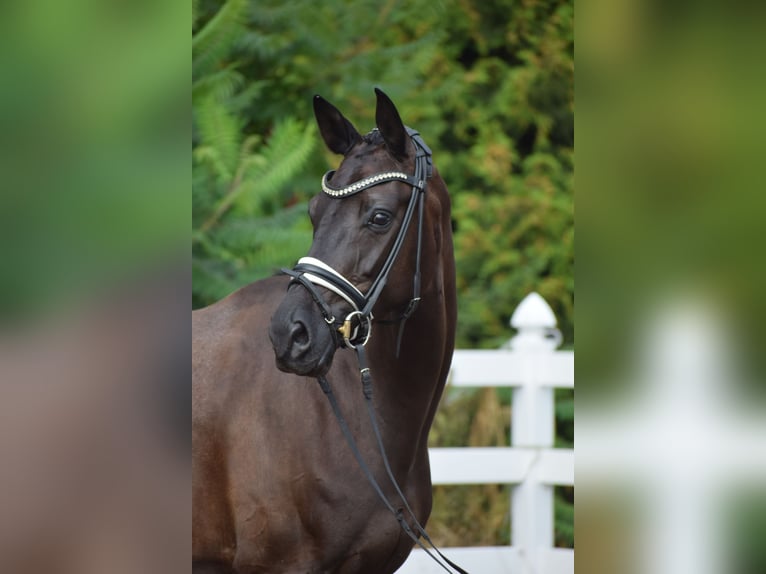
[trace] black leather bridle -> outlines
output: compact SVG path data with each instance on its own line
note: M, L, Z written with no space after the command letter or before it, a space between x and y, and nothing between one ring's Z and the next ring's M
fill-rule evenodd
M431 177L433 169L430 149L424 142L417 131L406 128L416 150L414 175L394 171L377 174L341 188L334 187L331 182L334 171L327 172L322 179L322 191L333 198L340 199L354 195L372 187L393 181L402 181L412 187L412 193L396 238L389 253L376 278L365 294L341 274L322 261L311 257L301 258L293 269L282 269L283 273L291 276L293 281L301 284L308 290L334 335L340 333L343 345L353 349L358 345L364 346L371 336L373 316L372 311L386 284L392 268L400 252L416 209L418 213L416 260L413 281L413 295L399 319L400 329L397 341L397 355L405 322L415 311L420 300L421 262L421 252L424 202L427 180ZM338 320L316 286L330 290L344 299L352 309L343 320Z
M356 351L367 412L387 474L415 526L414 531L401 510L397 511L384 493L360 452L326 377L321 375L317 379L329 402L343 434L365 476L383 503L396 519L404 532L447 572L455 571L461 574L468 573L443 555L430 538L415 516L392 472L384 446L372 403L373 395L372 377L367 363L365 347L371 336L373 317L372 311L385 286L392 268L400 252L416 209L418 213L416 260L413 282L413 295L399 319L396 353L398 357L405 322L415 311L420 301L421 275L421 256L424 204L427 181L432 175L433 169L430 149L414 129L406 129L416 149L415 172L412 176L401 172L386 172L365 178L342 188L334 187L331 182L334 171L327 172L322 179L322 191L333 198L341 199L381 184L393 181L403 181L412 187L412 193L396 238L388 255L375 280L365 294L332 267L318 259L307 257L301 258L293 269L282 269L282 272L292 277L291 286L295 281L306 288L320 309L336 341L336 333L340 333L343 345ZM350 304L352 311L341 321L335 318L331 308L317 288L322 287L333 292ZM421 535L430 548L421 541Z

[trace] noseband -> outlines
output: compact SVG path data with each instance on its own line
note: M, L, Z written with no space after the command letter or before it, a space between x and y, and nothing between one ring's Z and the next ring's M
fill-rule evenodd
M407 127L408 134L416 147L415 172L412 176L401 172L385 172L368 177L341 188L334 187L330 182L335 172L330 170L322 177L322 191L333 198L342 199L378 185L394 181L400 181L412 186L412 193L397 236L389 253L375 280L365 295L352 283L329 265L314 257L302 257L293 269L282 269L282 272L292 277L292 282L298 282L306 288L320 309L333 334L340 333L344 345L352 349L367 343L371 335L373 316L372 311L384 288L402 246L416 208L418 212L416 263L413 279L413 295L400 318L400 328L397 340L397 355L400 344L404 323L414 312L420 300L420 270L424 201L427 180L431 177L433 169L430 149L424 142L417 131ZM335 318L329 306L316 286L330 290L345 300L352 309L342 321Z

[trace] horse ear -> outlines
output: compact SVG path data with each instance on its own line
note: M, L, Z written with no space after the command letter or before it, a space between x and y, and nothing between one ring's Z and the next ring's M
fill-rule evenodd
M344 117L339 110L319 95L315 95L313 102L314 111L321 135L327 146L333 152L339 154L344 155L357 143L361 141L361 136L351 122Z
M375 92L377 97L376 118L376 124L390 152L399 160L404 160L407 156L407 145L408 135L405 127L395 106L389 97L379 89L375 87Z

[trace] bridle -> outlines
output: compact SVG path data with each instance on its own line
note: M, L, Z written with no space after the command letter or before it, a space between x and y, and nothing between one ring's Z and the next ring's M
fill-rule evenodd
M383 503L396 519L404 532L447 572L451 572L450 567L460 574L468 573L443 555L430 538L415 516L392 472L385 450L372 403L373 393L372 378L364 349L371 336L373 317L372 311L382 292L401 249L416 209L418 213L416 260L413 278L413 295L400 317L396 349L398 357L405 322L415 311L420 301L421 275L421 260L424 202L427 180L432 176L433 170L431 150L424 142L417 131L406 128L416 150L414 175L394 171L377 174L340 188L332 186L331 181L335 171L329 171L322 177L322 191L334 199L342 199L378 185L393 181L401 181L411 186L412 192L399 231L390 251L376 278L365 294L340 273L321 260L311 257L302 257L292 269L281 269L285 274L304 287L318 305L335 341L336 333L340 333L343 345L356 351L359 364L363 393L368 414L388 477L413 521L415 530L410 526L401 510L396 510L384 493L360 452L326 377L320 374L317 379L329 402L343 434L365 476ZM330 306L316 287L322 287L338 295L353 308L342 321L336 320ZM430 549L420 540L421 536L430 545ZM358 324L353 326L354 318Z
M333 334L340 333L343 345L353 349L368 342L371 336L373 316L372 311L386 284L390 273L402 247L416 208L418 212L416 259L413 280L413 295L399 319L400 329L397 341L397 356L405 321L415 312L420 300L420 276L424 202L427 181L433 174L431 151L416 130L406 128L416 150L414 175L396 171L385 172L368 177L341 188L334 187L331 182L334 171L327 172L322 179L322 191L332 198L341 199L354 195L372 187L393 181L401 181L411 186L412 192L399 231L390 251L377 276L366 293L362 293L356 286L325 262L312 257L302 257L293 269L282 269L282 272L292 277L292 282L298 282L306 288L320 309ZM338 295L350 305L352 310L343 320L336 319L329 305L316 286L327 289Z

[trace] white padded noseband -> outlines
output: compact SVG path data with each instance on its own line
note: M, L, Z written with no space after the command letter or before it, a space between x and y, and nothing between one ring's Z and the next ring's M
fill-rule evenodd
M318 267L331 274L348 287L359 294L360 299L364 299L364 294L355 286L349 281L334 269L320 260L312 257L302 257L297 264L309 264ZM337 294L350 304L355 311L360 311L354 300L347 295L340 289L328 281L309 272L303 274L312 283L321 286Z

